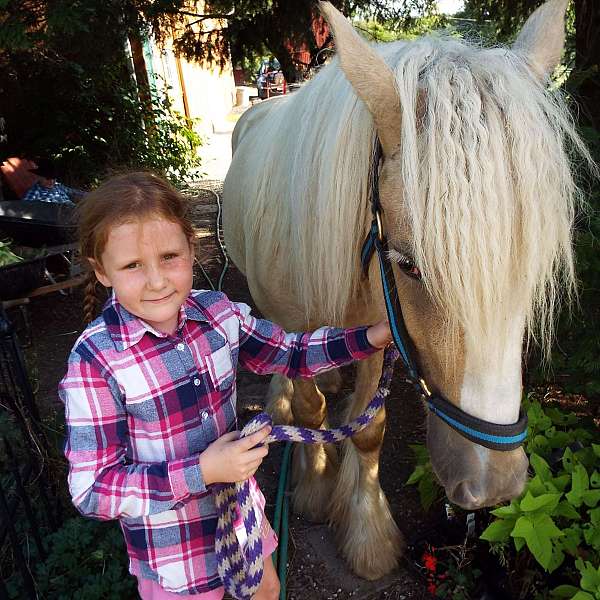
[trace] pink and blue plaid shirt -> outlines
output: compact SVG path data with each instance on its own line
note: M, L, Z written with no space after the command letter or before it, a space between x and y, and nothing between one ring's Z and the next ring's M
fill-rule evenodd
M258 374L279 373L291 378L305 377L361 359L376 351L367 341L366 328L347 329L322 328L312 333L287 333L273 323L252 317L249 306L232 302L220 292L193 291L181 308L178 329L174 335L164 335L124 309L114 297L106 303L102 315L89 325L77 341L69 357L68 370L58 389L65 406L67 429L65 453L69 463L69 485L74 504L82 514L99 519L119 519L125 537L132 575L158 582L165 590L190 594L206 592L221 586L214 553L216 512L211 486L205 486L198 462L199 454L218 437L236 428L236 371L239 364Z

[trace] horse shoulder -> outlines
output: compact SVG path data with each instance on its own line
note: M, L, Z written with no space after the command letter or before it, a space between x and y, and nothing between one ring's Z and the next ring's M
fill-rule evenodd
M252 136L258 134L258 130L265 121L268 116L277 107L281 105L281 97L275 97L271 99L257 103L243 113L235 126L232 137L232 150L234 154L248 133Z

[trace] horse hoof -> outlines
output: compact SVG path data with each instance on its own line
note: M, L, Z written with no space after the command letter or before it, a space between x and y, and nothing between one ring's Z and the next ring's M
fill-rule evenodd
M336 539L340 551L355 574L369 580L379 579L396 568L404 547L403 537L392 516L388 502L379 484L378 477L360 477L362 464L363 474L369 470L369 465L363 463L353 443L346 443L344 457L338 475L336 489L330 500L330 520L335 529ZM377 466L372 464L370 470L374 470Z
M376 580L388 574L397 567L404 548L404 542L403 537L391 515L387 501L382 492L378 502L359 502L348 508L345 512L345 519L343 523L336 522L336 539L342 554L353 572L360 577L369 580Z

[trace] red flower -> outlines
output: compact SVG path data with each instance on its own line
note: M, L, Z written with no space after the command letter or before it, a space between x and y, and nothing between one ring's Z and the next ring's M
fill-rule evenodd
M437 589L437 588L434 582L429 582L427 586L427 590L431 595L435 596Z
M437 559L434 555L427 552L424 552L422 559L424 563L425 568L431 572L435 572L437 567Z

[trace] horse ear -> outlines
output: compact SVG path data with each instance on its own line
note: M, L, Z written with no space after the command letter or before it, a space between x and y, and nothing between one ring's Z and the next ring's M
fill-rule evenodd
M328 2L322 1L319 6L322 13L332 29L342 69L357 94L366 104L371 114L382 145L384 155L391 156L400 144L401 132L400 102L393 72L381 57L354 29L344 16Z
M513 49L527 57L532 67L541 80L549 77L559 63L565 45L565 15L569 0L549 0L535 11L529 18L515 41Z

